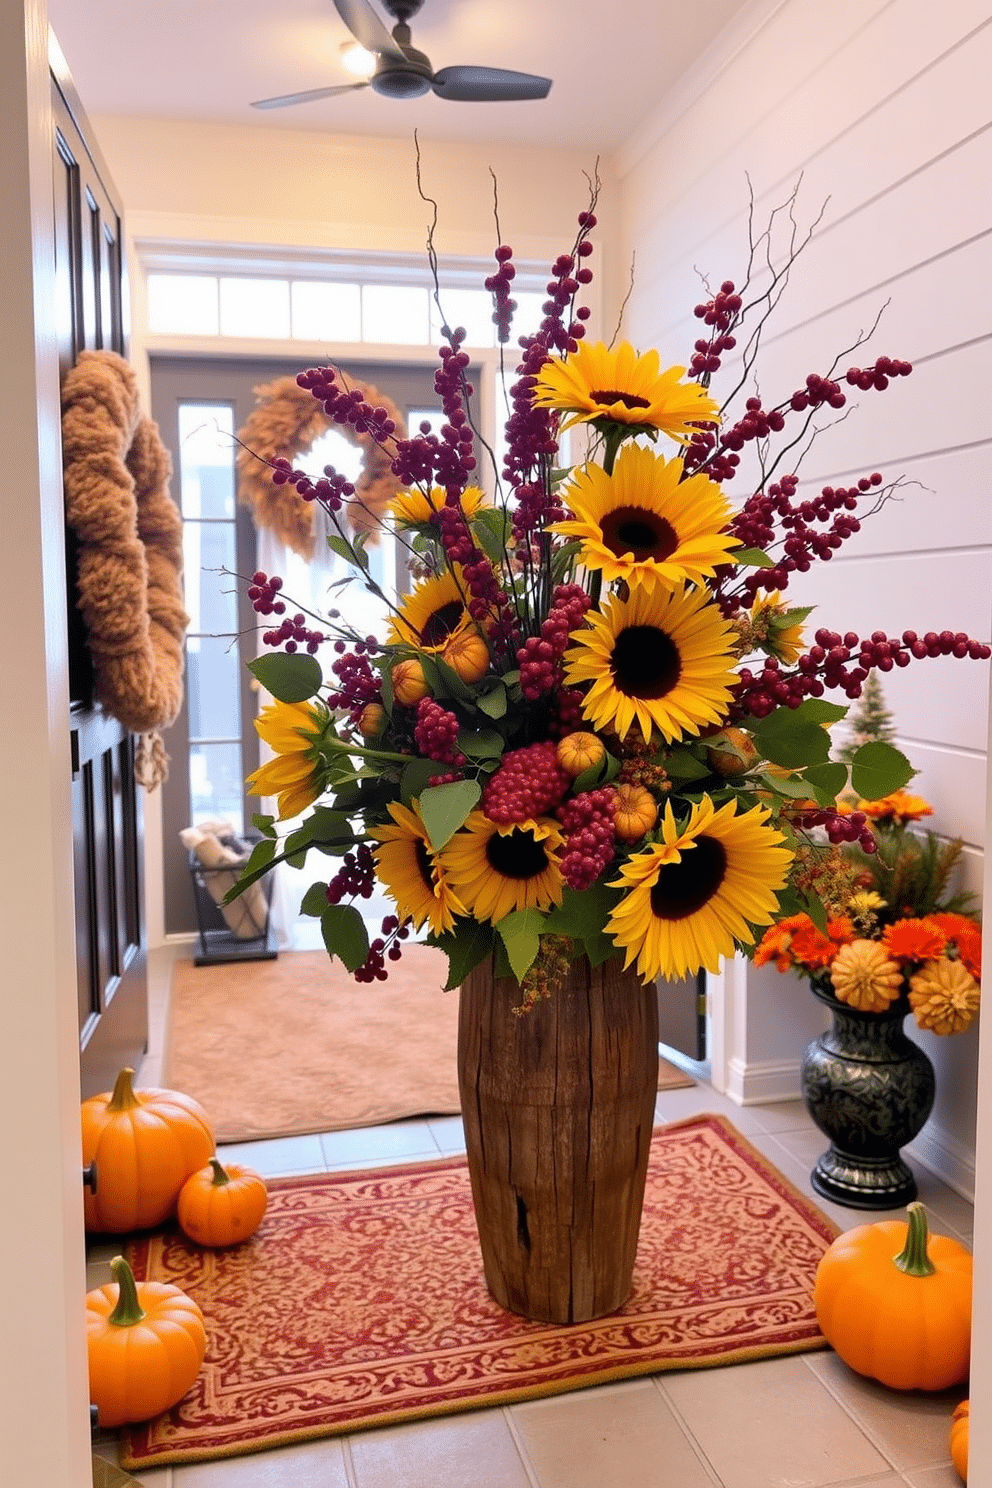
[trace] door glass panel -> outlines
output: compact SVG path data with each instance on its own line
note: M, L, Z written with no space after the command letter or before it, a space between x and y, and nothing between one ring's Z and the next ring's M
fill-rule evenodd
M192 819L194 824L207 820L219 818L230 822L237 834L243 833L241 750L240 743L190 745L189 773Z
M240 735L240 661L235 643L230 637L201 636L190 639L187 646L187 684L189 699L189 731L191 739L236 740Z
M233 520L235 505L233 450L233 410L230 404L190 403L181 404L178 411L179 421L181 495L182 512L185 519L214 518Z
M190 620L189 632L234 633L238 627L237 620L236 567L234 523L186 521L183 533L185 601ZM227 573L219 572L222 564Z

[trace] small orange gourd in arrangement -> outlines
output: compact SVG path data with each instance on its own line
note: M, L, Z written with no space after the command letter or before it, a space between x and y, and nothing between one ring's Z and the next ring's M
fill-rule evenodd
M216 1146L206 1113L195 1099L177 1091L154 1088L134 1090L132 1069L126 1068L119 1073L113 1090L87 1099L81 1106L83 1165L96 1164L97 1191L83 1195L86 1230L107 1233L122 1233L157 1226L174 1213L179 1192L187 1178L208 1162Z
M91 1402L97 1406L99 1426L108 1427L148 1420L175 1405L186 1394L198 1376L207 1349L203 1314L195 1301L174 1285L160 1282L136 1282L128 1262L118 1255L110 1264L113 1281L86 1294L87 1345Z
M970 1401L966 1399L958 1404L953 1413L950 1431L949 1444L952 1462L962 1481L967 1482L970 1417Z
M819 1328L842 1360L857 1372L895 1389L939 1391L963 1381L968 1375L971 1331L972 1256L960 1243L946 1236L929 1236L924 1206L917 1201L908 1206L908 1223L889 1221L857 1227L839 1236L826 1251L818 1267L813 1290Z
M230 1162L225 1169L214 1155L207 1166L190 1176L180 1191L177 1208L177 1216L184 1233L199 1245L213 1248L235 1245L250 1237L259 1228L269 1201L264 1179L253 1169Z

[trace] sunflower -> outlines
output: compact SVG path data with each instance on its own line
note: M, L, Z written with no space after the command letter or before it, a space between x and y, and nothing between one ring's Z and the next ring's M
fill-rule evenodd
M256 731L277 757L262 765L247 778L248 793L261 796L277 796L278 818L282 820L297 816L317 799L325 785L325 772L318 747L329 717L322 705L310 702L286 703L276 701L266 707L254 722Z
M646 742L656 728L669 743L688 734L697 735L703 726L723 722L736 676L731 669L733 629L704 591L682 588L674 591L633 589L629 600L611 597L600 612L586 614L586 628L571 633L572 645L565 654L565 680L570 684L592 683L582 705L584 716L597 729L612 728L622 741L636 722Z
M398 611L389 621L387 644L409 644L431 653L440 651L450 636L473 623L462 598L468 593L460 572L447 571L424 579L408 594L400 596Z
M399 492L389 504L388 509L399 529L426 525L430 521L431 515L445 505L446 495L444 488L434 486L428 494L416 488ZM479 487L467 486L459 498L459 505L466 518L470 518L484 502L484 494Z
M708 796L691 809L687 823L678 825L670 803L666 803L661 840L627 860L612 887L628 890L607 924L606 932L626 952L625 969L636 959L638 971L645 983L659 976L676 980L702 966L715 973L721 957L733 956L737 944L753 944L753 925L769 925L778 909L777 892L785 885L793 854L783 843L782 834L768 825L768 809L757 805L741 815L734 800L717 809Z
M455 916L464 916L467 912L447 881L422 821L416 812L398 803L391 803L388 808L393 821L371 829L371 834L380 845L374 849L377 876L395 902L401 919L410 918L418 931L426 919L432 934L437 935L453 930Z
M763 648L787 667L794 666L803 650L803 625L789 621L789 609L781 603L780 594L777 590L756 597L750 613L750 623L754 634L763 636Z
M654 349L640 356L626 341L613 351L601 342L590 344L583 341L566 359L552 358L540 371L531 401L537 406L546 407L571 415L562 424L563 431L576 423L605 419L616 423L657 429L682 442L687 442L696 424L719 422L719 407L699 384L681 381L686 368L679 366L661 372L658 354Z
M504 824L493 822L481 810L471 813L463 829L457 832L440 854L441 870L475 919L497 923L512 911L527 908L546 909L562 901L563 887L559 866L559 851L563 842L562 832L554 819L543 817Z
M581 541L580 562L588 569L600 569L608 582L621 579L653 589L657 583L669 590L687 580L697 583L713 575L717 566L727 562L728 551L740 541L723 530L732 512L719 489L703 474L682 479L683 463L679 457L667 460L647 447L629 445L621 452L611 476L598 464L583 467L563 494L575 517L555 524L552 531Z

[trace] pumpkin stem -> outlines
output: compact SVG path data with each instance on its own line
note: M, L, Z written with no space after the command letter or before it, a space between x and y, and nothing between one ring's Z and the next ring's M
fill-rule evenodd
M213 1171L212 1186L219 1186L230 1182L230 1177L215 1155L210 1160L210 1165Z
M134 1091L132 1083L135 1071L127 1066L118 1073L113 1092L107 1106L108 1111L117 1112L134 1108L141 1104Z
M907 1207L908 1227L905 1245L901 1253L893 1258L895 1265L905 1274L917 1277L924 1277L934 1274L936 1270L928 1255L928 1244L929 1236L925 1208L921 1202L915 1201Z
M124 1257L118 1255L110 1263L111 1273L119 1288L119 1297L116 1305L106 1320L111 1324L120 1327L131 1327L141 1321L146 1315L140 1304L133 1272Z

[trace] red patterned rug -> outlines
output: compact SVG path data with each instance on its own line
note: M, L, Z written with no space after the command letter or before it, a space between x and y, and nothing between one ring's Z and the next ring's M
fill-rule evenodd
M654 1130L633 1295L620 1311L593 1323L561 1326L527 1322L499 1308L485 1287L464 1158L382 1169L272 1180L267 1218L254 1239L230 1251L202 1252L172 1232L135 1242L127 1250L137 1277L172 1281L194 1297L205 1312L209 1341L206 1361L194 1388L174 1410L125 1434L120 1462L128 1468L204 1460L372 1427L528 1399L658 1371L725 1364L824 1347L813 1312L812 1287L817 1261L838 1230L722 1117L706 1115Z

